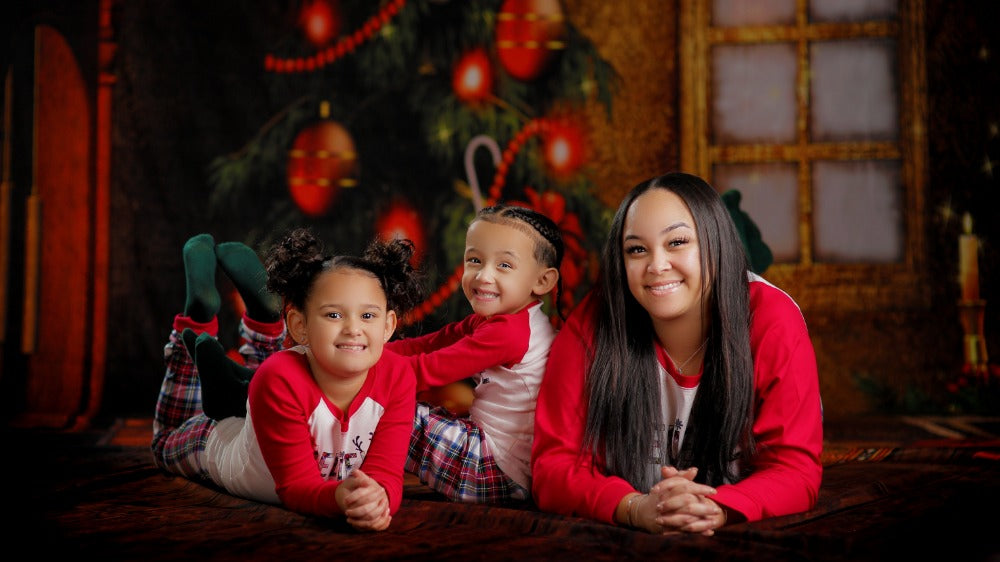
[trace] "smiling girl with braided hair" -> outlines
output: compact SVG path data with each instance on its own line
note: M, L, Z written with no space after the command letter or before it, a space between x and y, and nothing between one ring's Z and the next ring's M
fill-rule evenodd
M503 503L527 500L530 494L530 456L536 398L555 330L542 308L542 298L559 285L559 269L565 248L556 223L544 215L528 208L501 205L481 209L467 230L462 287L474 313L433 333L388 343L386 348L410 357L418 380L418 391L472 378L476 384L468 417L422 402L417 405L406 468L424 483L455 501L482 503Z

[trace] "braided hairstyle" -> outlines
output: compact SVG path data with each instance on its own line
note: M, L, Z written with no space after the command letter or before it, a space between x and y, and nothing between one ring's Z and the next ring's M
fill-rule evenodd
M524 207L500 204L483 208L477 214L473 222L478 220L513 227L523 232L534 240L534 258L540 263L547 267L552 267L559 271L565 251L565 246L560 229L549 217L537 211ZM564 316L560 308L558 296L562 289L562 275L558 275L556 293L553 299L557 314L564 320Z
M268 276L267 288L282 297L286 308L290 305L302 311L316 279L320 273L344 268L366 271L378 279L387 299L387 308L402 316L422 300L424 288L420 275L410 264L415 250L412 241L404 239L372 240L361 257L346 255L332 256L325 254L323 245L309 229L299 228L294 230L269 250L265 263Z

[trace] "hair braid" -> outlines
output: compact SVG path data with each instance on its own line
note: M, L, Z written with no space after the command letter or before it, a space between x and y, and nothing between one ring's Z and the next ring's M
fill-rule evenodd
M540 263L559 270L565 253L565 246L561 231L554 221L544 214L529 208L502 204L484 208L477 214L477 220L485 220L489 222L501 223L509 221L516 227L517 223L522 223L531 227L531 231L541 237L542 241L536 241L534 258ZM564 318L558 298L562 291L562 274L557 278L556 294L553 300L556 311L560 318Z

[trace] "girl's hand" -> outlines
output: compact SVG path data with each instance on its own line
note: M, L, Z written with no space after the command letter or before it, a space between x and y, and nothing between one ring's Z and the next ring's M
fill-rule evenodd
M651 521L661 529L659 533L670 533L679 532L698 533L708 536L714 535L714 530L724 525L726 521L726 512L709 497L716 493L715 488L693 482L698 470L694 467L680 471L673 467L666 466L661 468L662 480L651 488L649 496L656 512Z
M387 529L391 521L388 498L384 488L376 481L358 468L338 486L335 496L338 504L346 516L348 524L359 530L381 531Z

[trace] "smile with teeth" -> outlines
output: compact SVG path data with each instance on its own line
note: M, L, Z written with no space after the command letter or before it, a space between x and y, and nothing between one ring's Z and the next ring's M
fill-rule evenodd
M486 292L478 289L473 292L477 298L485 300L490 300L495 299L499 297L499 293L493 292Z
M666 294L675 291L682 285L682 281L671 281L650 285L646 285L649 291L654 294Z
M339 344L335 347L340 350L357 352L358 351L363 351L368 347L363 344Z

